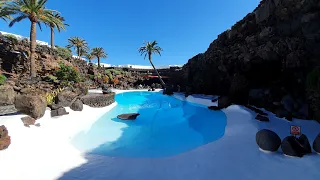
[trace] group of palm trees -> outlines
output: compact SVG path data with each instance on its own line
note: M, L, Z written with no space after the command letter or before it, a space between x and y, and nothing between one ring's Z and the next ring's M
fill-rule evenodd
M65 23L65 20L58 11L54 10L47 9L45 6L48 0L0 0L0 18L6 21L10 21L9 26L10 28L16 23L21 21L25 19L29 19L31 23L30 34L30 72L31 78L36 77L37 74L36 69L35 57L36 41L36 36L37 24L41 30L42 29L41 24L45 24L45 25L50 27L51 31L51 47L54 48L54 30L56 29L60 32L61 28L63 31L68 24ZM98 67L100 67L100 58L107 58L107 55L102 47L92 48L91 53L86 41L78 37L73 37L68 39L69 45L68 43L67 48L74 48L76 51L79 58L85 57L90 61L97 57L98 63ZM149 59L150 63L154 69L158 76L162 86L166 86L165 85L160 75L152 62L152 54L157 54L161 55L162 48L159 47L157 41L148 42L138 49L142 56L143 55Z
M68 39L69 45L68 43L67 48L74 48L76 51L79 58L84 57L91 63L92 60L96 58L97 58L98 62L98 66L100 69L100 58L107 58L107 54L102 47L98 47L92 48L91 53L90 51L90 47L89 49L88 44L84 39L77 37L72 37Z
M57 11L48 9L45 6L48 0L1 0L0 7L0 17L5 20L10 20L9 27L12 27L16 23L21 21L25 19L29 19L31 23L30 34L30 73L31 77L36 77L35 53L36 45L36 36L37 24L41 30L42 29L41 24L45 24L51 28L51 40L52 49L54 46L53 42L54 34L54 29L57 28L60 32L60 29L65 29L66 24L64 22L64 18L59 15L61 14Z
M39 27L42 31L42 23L51 28L51 47L54 48L54 32L56 28L59 32L66 29L64 28L69 25L65 23L65 20L58 11L54 10L47 9L45 6L48 0L0 0L0 18L8 22L9 20L9 27L12 27L16 23L21 21L25 19L29 19L31 23L30 32L30 73L31 77L36 77L35 49L36 49L36 38L37 24ZM95 56L98 60L98 65L100 68L100 58L106 58L107 56L102 47L93 48L91 53L88 54L89 49L86 42L80 38L75 37L68 39L69 43L68 48L74 47L77 51L78 57L86 56L90 57L91 61Z

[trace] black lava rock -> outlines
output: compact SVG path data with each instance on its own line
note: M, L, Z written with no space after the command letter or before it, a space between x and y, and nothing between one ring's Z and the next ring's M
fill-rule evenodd
M265 122L269 122L269 118L265 116L258 114L255 119L259 121Z
M62 105L58 104L52 104L47 106L52 110L56 110L63 107Z
M69 112L67 112L65 108L58 108L60 109L52 110L51 111L51 117L55 117L69 114Z
M217 102L218 100L218 98L214 98L216 99L212 99L212 102Z
M313 143L313 149L318 153L320 153L320 133L315 139Z
M264 130L260 130L256 135L256 142L260 148L264 150L273 152L277 151L281 144L281 140L279 136L274 132L266 129L262 129Z
M77 101L76 99L75 103L74 101L70 107L70 109L72 109L74 111L82 111L83 109L83 105L82 101L78 99Z
M244 106L247 108L253 111L258 114L265 116L269 115L268 114L261 110L252 106L246 105L248 106Z
M232 103L231 102L230 98L227 96L220 96L218 99L218 107L222 109L229 107Z
M134 120L138 117L137 116L141 115L137 113L131 113L129 114L122 114L117 116L118 119L125 120Z
M174 94L173 88L169 87L166 87L163 92L164 95L169 95L170 96Z
M302 157L306 154L305 151L306 151L302 144L300 142L296 137L292 136L288 136L283 140L281 144L281 148L284 154L290 156L298 157Z
M208 109L216 111L221 110L221 108L216 106L209 106Z
M302 134L299 138L298 140L302 146L304 150L305 151L302 153L307 154L313 153L312 152L311 146L308 139L306 135Z

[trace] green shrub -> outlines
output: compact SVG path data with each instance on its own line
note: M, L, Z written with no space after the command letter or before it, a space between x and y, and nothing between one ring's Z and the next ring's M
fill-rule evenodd
M128 77L132 76L131 75L131 72L124 72L124 75Z
M107 70L105 70L105 74L112 74L111 70L109 69Z
M18 41L18 40L16 36L9 34L5 34L7 35L4 35L7 39L15 43L19 42Z
M114 76L121 75L123 71L118 70L114 69L111 70L111 71Z
M127 73L122 70L113 69L109 69L105 71L105 74L111 74L115 76Z
M106 74L109 78L109 80L113 79L113 76L111 72L109 70Z
M15 40L18 41L17 37L13 35L9 34L7 34L3 36L5 36L5 37L11 40Z
M3 85L5 82L7 78L5 78L7 77L1 74L0 77L0 85Z
M49 75L45 77L44 80L44 81L54 83L58 83L59 82L57 77L52 75Z
M95 78L95 76L91 74L88 75L89 79L94 80Z
M79 71L75 68L71 66L65 65L64 63L60 62L59 65L61 67L57 70L56 75L58 79L62 81L75 82L79 82L80 80L80 75Z
M65 80L63 81L59 84L63 87L72 87L74 83L73 81L67 81Z
M102 74L98 73L97 73L95 77L97 79L101 79L102 78Z
M55 52L56 50L57 55L64 59L68 59L68 58L72 57L72 53L70 49L57 46L56 47Z

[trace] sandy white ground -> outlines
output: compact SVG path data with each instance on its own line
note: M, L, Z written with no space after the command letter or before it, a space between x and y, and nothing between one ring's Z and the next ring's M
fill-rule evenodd
M82 154L71 145L69 141L77 132L88 131L95 120L114 107L116 103L107 107L95 109L85 106L84 112L74 112L68 109L70 115L57 118L50 118L49 110L42 119L38 120L41 124L40 128L35 127L27 128L23 126L19 116L0 117L0 125L4 124L8 128L12 143L7 150L0 151L0 180L41 180L60 179L64 180L73 179L134 180L148 179L153 180L232 180L236 179L245 180L275 180L279 179L284 180L307 180L320 179L320 155L314 154L300 158L290 158L278 153L264 153L259 150L255 142L255 135L258 130L265 128L273 130L279 134L282 139L289 134L290 124L302 126L302 131L308 136L311 143L320 131L320 125L313 121L296 120L289 122L277 118L270 114L271 121L267 123L259 122L254 119L255 114L247 109L236 105L231 106L224 111L227 117L227 125L224 136L219 140L182 154L173 157L154 159L142 158L138 159L132 158L117 158ZM189 96L186 100L182 94L178 94L174 97L192 102L208 105L214 105L208 96Z

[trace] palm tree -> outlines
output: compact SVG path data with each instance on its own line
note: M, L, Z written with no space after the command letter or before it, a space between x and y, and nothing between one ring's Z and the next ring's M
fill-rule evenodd
M145 55L144 59L148 56L149 61L156 73L157 74L161 84L162 84L163 87L165 87L165 84L156 68L155 67L152 61L152 54L159 54L161 57L161 51L163 51L164 50L160 47L159 47L157 42L155 41L151 42L145 42L143 46L139 48L139 52L141 55Z
M89 50L88 45L88 44L84 39L77 37L72 37L68 39L69 43L67 46L67 48L71 48L74 47L76 51L79 58L79 60L81 56L85 55L88 50Z
M98 60L98 65L99 69L101 67L100 64L100 58L107 58L107 53L105 53L103 48L101 47L95 47L97 48L93 48L92 51L92 55L96 57Z
M60 21L54 22L49 22L46 24L50 27L51 31L51 46L52 48L56 47L54 45L54 30L56 27L59 33L62 30L60 29L65 30L65 26L69 26L69 25L64 23L65 19L58 13L53 13L52 16L53 16L58 20Z
M90 53L88 53L85 55L86 58L89 62L90 64L92 60L95 59L95 56Z
M46 9L45 4L46 4L48 0L15 0L11 2L10 2L4 7L4 11L3 15L16 15L11 22L10 21L9 27L11 27L16 23L21 21L25 19L29 19L31 23L30 34L30 71L31 77L36 77L35 53L36 45L36 29L37 23L39 26L41 31L41 23L47 23L51 22L54 23L58 23L59 20L55 18L52 14L57 12L57 11Z
M6 12L8 13L5 12L6 3L11 2L9 1L0 0L0 19L1 19L7 22L7 20L11 20L13 18L9 15L8 14L10 13Z

